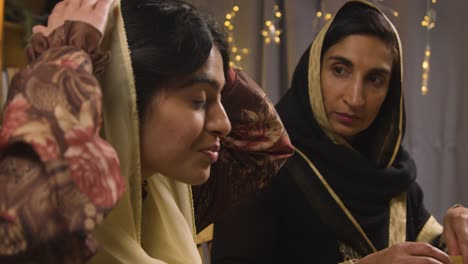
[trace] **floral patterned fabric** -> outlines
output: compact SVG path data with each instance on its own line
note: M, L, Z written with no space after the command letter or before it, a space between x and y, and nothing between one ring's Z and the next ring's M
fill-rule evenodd
M113 148L98 136L101 126L102 94L98 83L93 74L101 73L110 55L99 51L100 33L87 24L78 22L66 22L64 26L57 29L48 37L36 33L27 51L31 63L13 78L4 112L3 122L0 132L0 188L0 263L28 263L33 259L35 263L84 263L97 251L97 244L91 234L116 203L125 190L125 181L120 173L118 158ZM293 149L285 130L272 104L258 85L241 71L230 70L227 87L223 90L222 101L232 125L232 131L223 141L219 161L213 165L211 178L208 182L193 189L196 222L198 231L210 223L227 208L239 202L250 194L263 187L292 153Z
M286 159L292 155L293 149L285 129L273 105L261 88L243 71L231 69L228 76L227 84L222 93L222 102L232 126L230 134L221 140L222 146L219 161L212 166L210 179L203 185L193 187L197 231L200 231L213 222L216 217L220 215L227 209L237 204L251 194L261 189L280 168Z
M125 191L125 182L120 173L119 163L116 153L110 145L99 137L101 122L101 93L99 85L92 73L101 71L109 58L108 54L100 52L98 48L101 37L100 33L89 25L79 22L67 22L47 37L41 34L36 34L27 50L30 64L13 78L4 112L2 127L0 131L0 149L2 156L0 163L0 263L27 263L32 259L37 263L82 263L95 253L97 245L91 234L95 228L112 208Z

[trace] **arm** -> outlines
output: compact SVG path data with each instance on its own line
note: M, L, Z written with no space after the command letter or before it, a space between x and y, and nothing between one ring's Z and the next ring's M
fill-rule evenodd
M193 187L195 206L195 212L197 223L197 230L201 230L209 224L226 209L231 207L263 187L278 170L287 158L292 155L293 149L283 125L272 104L259 86L242 71L230 69L227 84L222 93L222 102L232 126L230 134L222 140L222 148L219 161L212 166L210 178L204 185Z
M424 205L423 200L423 191L417 183L413 183L410 187L407 193L407 241L416 241L410 242L399 243L369 255L359 260L354 261L353 263L363 264L368 263L452 263L448 255L437 247L439 243L436 243L442 232L442 228L438 222L429 214Z
M120 174L117 155L109 145L98 137L101 121L101 94L99 86L92 72L102 68L107 56L99 51L98 46L101 36L100 32L87 24L78 22L67 22L47 36L40 33L35 35L28 50L30 64L13 78L6 105L0 135L0 231L3 235L0 240L0 262L15 263L33 259L40 263L81 263L93 255L97 245L91 233L115 204L125 189L125 183Z

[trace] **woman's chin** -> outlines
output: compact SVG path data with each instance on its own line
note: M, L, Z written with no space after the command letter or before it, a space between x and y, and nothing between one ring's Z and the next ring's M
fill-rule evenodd
M198 185L201 185L208 181L208 180L210 176L210 171L209 168L207 172L204 172L198 174L198 175L190 177L189 181L185 183L196 186Z
M191 185L195 185L193 186L204 184L209 179L210 175L210 168L206 168L208 169L198 170L193 170L189 172L185 173L181 173L177 176L173 177L170 176L172 175L165 175L172 178L177 181Z

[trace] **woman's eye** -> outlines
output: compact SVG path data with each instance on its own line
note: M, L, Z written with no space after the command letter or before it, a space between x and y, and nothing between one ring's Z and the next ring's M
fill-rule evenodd
M346 72L344 67L340 66L334 66L332 69L333 74L336 76L341 76L345 75Z
M375 86L380 86L384 83L384 79L381 76L377 75L372 75L370 76L369 76L368 80Z
M194 100L193 99L192 104L195 109L201 109L205 108L206 105L206 101L204 100Z

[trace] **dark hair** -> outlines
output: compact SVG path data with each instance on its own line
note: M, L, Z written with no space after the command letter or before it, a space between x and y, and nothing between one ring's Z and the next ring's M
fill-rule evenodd
M191 74L201 67L207 59L213 46L217 47L222 56L224 72L226 76L229 61L226 35L213 19L198 13L193 6L178 0L124 0L122 4L122 15L123 15L135 78L137 105L140 121L143 121L148 105L161 86L163 84L180 77Z
M356 2L352 2L354 3L345 5L336 15L325 36L320 57L323 57L324 53L332 46L348 36L354 34L369 35L377 37L389 46L392 50L394 59L393 64L399 64L400 56L398 45L398 39L394 31L392 26L380 12L370 6Z

